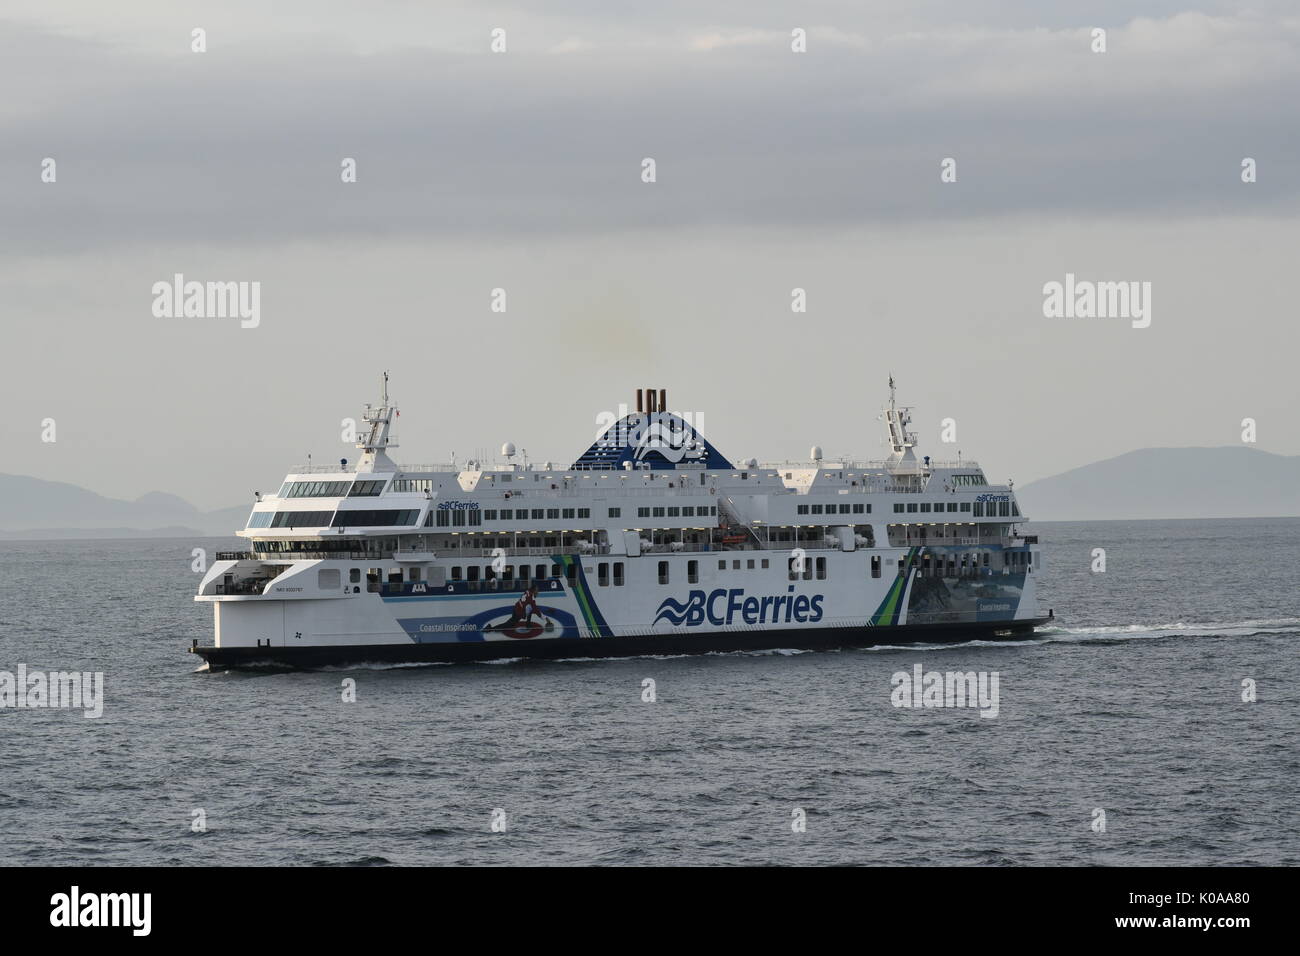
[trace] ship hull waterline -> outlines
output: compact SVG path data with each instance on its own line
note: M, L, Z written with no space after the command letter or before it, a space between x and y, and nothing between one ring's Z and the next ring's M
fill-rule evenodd
M1034 639L1037 628L1054 622L1053 616L1025 620L860 627L777 629L758 631L724 631L700 634L528 640L321 646L236 647L192 646L189 651L202 657L212 670L273 666L305 668L346 664L391 663L462 663L522 658L543 660L678 655L726 652L778 650L822 650L918 644L955 644L976 641L1009 641Z

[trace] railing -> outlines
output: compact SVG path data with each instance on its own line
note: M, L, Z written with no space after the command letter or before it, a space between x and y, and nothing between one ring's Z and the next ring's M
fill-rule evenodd
M949 547L953 546L974 547L996 545L1006 548L1017 548L1028 543L1037 543L1037 537L1033 535L1033 542L1029 538L995 535L972 537L951 537L929 536L923 538L914 535L906 537L891 535L889 539L889 547Z
M309 464L297 466L290 471L289 475L308 474L324 474L328 473L339 474L356 474L356 462L349 462L349 466L343 467L336 463L327 465Z
M293 550L291 551L261 552L245 553L245 559L259 560L265 562L311 560L350 560L354 561L373 560L385 560L391 552L333 551Z
M265 580L252 582L246 581L237 582L227 585L220 583L216 584L214 593L220 595L261 595L269 581Z
M581 549L571 546L539 547L521 547L501 549L507 557L518 556L546 556L555 554L594 555L610 554L609 545L600 545L585 549ZM497 549L483 548L453 548L437 550L438 557L452 559L466 557L492 558L495 554Z
M475 490L479 492L487 490L500 492L504 496L508 492L511 497L558 498L576 498L594 500L593 492L599 490L589 487L559 487L553 489L539 482L534 486L516 487L514 483L494 484L496 483L479 484ZM708 487L680 483L677 487L641 488L613 487L619 497L656 497L660 496L711 497ZM605 503L617 505L612 500Z

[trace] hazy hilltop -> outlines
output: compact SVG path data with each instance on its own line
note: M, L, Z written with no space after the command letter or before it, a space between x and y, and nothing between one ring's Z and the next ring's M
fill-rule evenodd
M1242 447L1141 449L1028 484L1016 490L1025 516L1037 520L1077 520L1300 516L1300 457L1287 457ZM227 535L244 526L251 504L204 512L176 495L154 490L132 501L105 497L76 485L16 475L0 475L0 538Z
M150 492L132 501L109 498L72 484L16 475L0 474L0 535L5 537L136 536L145 533L160 536L183 535L226 535L243 526L250 508L247 504L205 513L178 496L158 491Z
M1024 515L1036 520L1070 520L1300 516L1300 457L1276 455L1242 446L1211 448L1157 448L1137 450L1030 483L1016 490Z

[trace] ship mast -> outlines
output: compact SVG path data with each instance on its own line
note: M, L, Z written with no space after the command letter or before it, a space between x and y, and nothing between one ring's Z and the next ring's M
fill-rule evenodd
M911 422L911 406L896 406L896 388L892 373L889 378L889 401L884 410L887 434L891 452L888 461L894 471L906 471L917 470L917 461L913 450L916 443L916 433L907 429Z
M397 447L397 443L388 437L393 418L398 414L396 407L390 404L388 393L388 371L382 374L381 389L381 403L377 406L366 404L362 419L368 427L367 434L356 442L356 448L361 449L362 454L357 466L357 472L377 472L396 471L397 467L386 454L387 449Z

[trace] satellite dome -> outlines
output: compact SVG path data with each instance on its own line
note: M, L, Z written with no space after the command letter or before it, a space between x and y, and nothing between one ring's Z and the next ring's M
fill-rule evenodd
M516 447L512 442L506 441L501 448L501 453L504 457L509 458L513 457L516 453Z
M813 445L810 451L810 458L814 461L821 461L823 457L823 451L820 445Z

